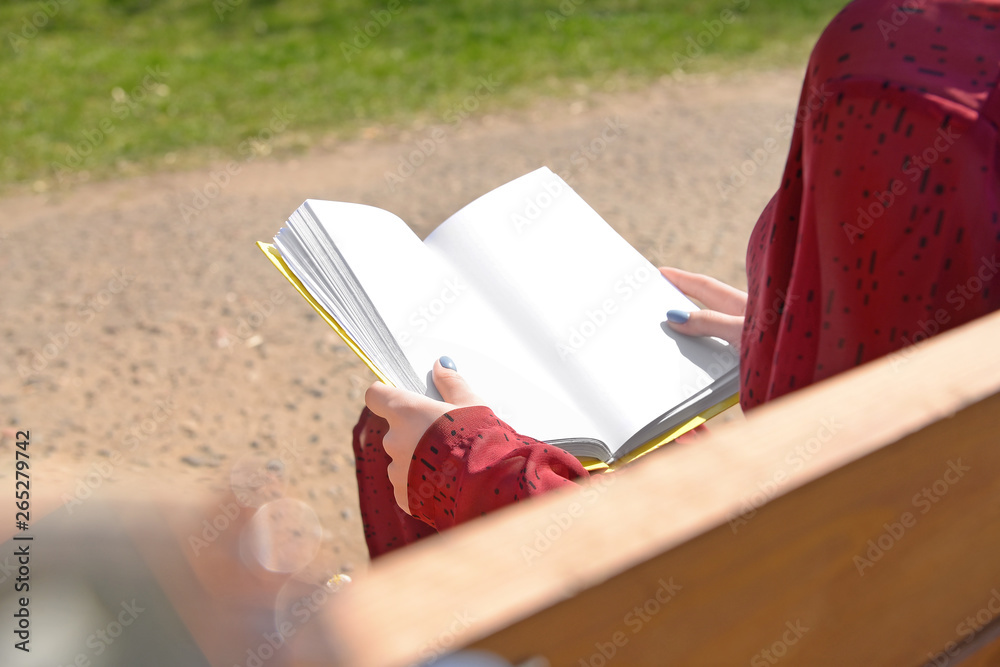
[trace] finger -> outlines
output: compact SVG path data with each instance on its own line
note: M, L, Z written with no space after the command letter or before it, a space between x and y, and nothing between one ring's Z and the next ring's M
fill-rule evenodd
M661 267L660 272L683 293L700 301L709 309L730 315L745 315L747 297L746 293L709 276L693 273L670 267Z
M730 315L711 310L691 311L686 322L668 321L671 328L680 333L692 336L714 336L722 339L739 349L744 319L740 316Z
M460 407L482 404L482 400L473 392L464 378L453 368L449 368L443 365L441 359L435 362L433 369L433 381L444 401ZM447 357L441 357L454 366L453 362Z
M370 410L377 415L387 419L390 415L392 411L392 406L396 400L399 393L403 390L387 385L380 381L376 381L366 390L365 397L365 403Z

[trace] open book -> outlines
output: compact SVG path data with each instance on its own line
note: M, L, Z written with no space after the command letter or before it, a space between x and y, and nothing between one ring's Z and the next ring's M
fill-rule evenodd
M667 309L697 309L566 184L545 167L497 188L461 209L421 241L400 218L384 210L359 204L309 200L294 212L271 244L259 244L271 260L383 382L439 398L430 376L434 360L449 355L471 387L499 417L524 434L552 443L595 465L627 461L679 435L735 402L738 384L738 353L718 339L688 337L672 331L665 322Z

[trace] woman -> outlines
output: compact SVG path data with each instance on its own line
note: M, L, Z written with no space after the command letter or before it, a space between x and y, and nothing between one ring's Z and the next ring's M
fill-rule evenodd
M741 348L741 404L745 410L974 319L999 307L1000 201L1000 1L856 0L842 10L823 33L809 61L782 184L756 224L747 251L748 294L709 278L675 269L661 270L678 288L704 303L708 309L688 314L671 310L667 319L678 333L722 336ZM445 356L434 368L434 380L445 403L376 383L370 387L354 439L366 540L373 557L501 506L568 484L587 474L571 455L514 431L480 403Z

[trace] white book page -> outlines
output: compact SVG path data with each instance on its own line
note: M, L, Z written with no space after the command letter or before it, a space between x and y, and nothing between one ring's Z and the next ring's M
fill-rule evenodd
M734 366L727 346L714 340L687 338L667 328L665 314L668 309L697 310L696 306L667 281L560 178L544 167L477 199L443 223L425 240L425 244L469 275L515 329L541 356L545 371L569 389L578 405L598 422L613 449L658 416L699 392Z
M435 360L444 355L451 356L472 388L499 416L520 431L542 439L587 435L599 438L603 435L560 384L548 374L540 373L537 352L515 333L471 279L446 256L430 251L399 217L381 209L356 204L311 200L307 203L335 244L425 386L427 395L438 396L429 375Z

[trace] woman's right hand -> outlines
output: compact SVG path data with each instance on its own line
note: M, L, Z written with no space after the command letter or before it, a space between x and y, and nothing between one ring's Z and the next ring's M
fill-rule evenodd
M447 357L441 357L433 366L433 381L444 401L438 401L426 396L384 384L378 380L369 387L365 395L365 403L373 413L385 419L390 426L383 438L383 447L391 460L387 472L397 503L406 513L410 513L408 497L408 474L412 456L420 440L428 428L444 414L459 407L482 405L482 401L472 391L462 376L458 374L453 361Z
M723 339L738 350L740 345L748 294L714 278L701 274L693 273L670 267L661 267L659 272L685 294L705 304L705 309L690 312L673 310L668 312L668 324L677 332L693 336L713 336Z

